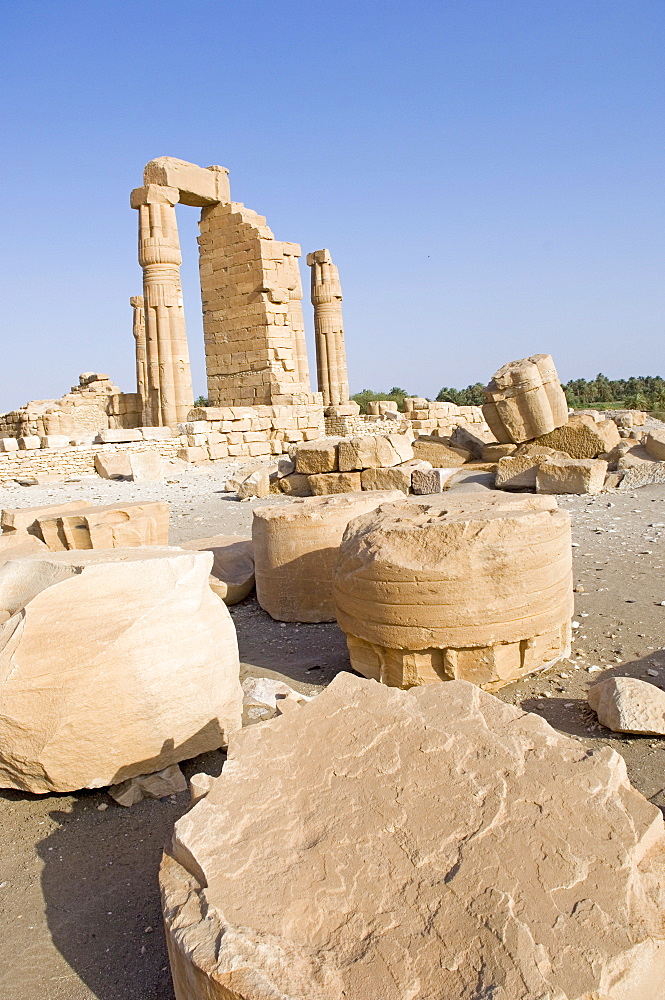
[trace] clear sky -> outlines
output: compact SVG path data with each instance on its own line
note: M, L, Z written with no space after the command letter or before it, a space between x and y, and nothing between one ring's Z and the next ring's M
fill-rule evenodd
M232 197L265 215L277 238L299 242L304 252L329 247L342 281L351 391L400 387L433 397L441 386L486 381L503 362L537 352L552 352L562 378L665 374L665 3L661 0L352 0L0 0L2 159L0 193L0 413L34 398L58 397L86 370L105 371L128 392L135 388L129 295L141 293L141 272L136 259L136 217L127 200L147 161L162 154L230 168ZM197 209L179 207L184 293L196 394L205 389L196 253ZM307 267L302 260L306 320L311 328Z

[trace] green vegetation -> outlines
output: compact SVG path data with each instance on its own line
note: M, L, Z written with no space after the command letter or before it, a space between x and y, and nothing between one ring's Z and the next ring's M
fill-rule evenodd
M648 410L665 410L665 380L659 376L648 376L632 377L628 379L611 380L601 373L593 380L578 379L569 381L564 388L569 405L575 408L594 408L601 409L624 408Z
M450 402L459 406L466 405L474 405L478 406L485 402L485 398L483 390L483 384L479 382L460 390L454 388L444 387L438 393L436 400L440 402Z
M659 376L643 376L611 380L600 372L594 380L579 379L571 380L563 386L569 404L572 408L617 409L627 408L654 411L665 411L665 379ZM482 383L478 382L463 389L443 387L436 397L437 401L451 402L457 405L481 405L485 400ZM404 396L411 395L399 387L394 387L388 392L378 392L368 389L354 395L352 399L360 404L361 412L365 413L367 402L390 398L398 402L398 409L403 410Z
M211 405L209 399L206 397L201 395L195 399L194 403L194 407L207 407Z
M360 405L361 413L367 413L367 403L382 400L393 400L397 402L399 411L404 409L403 402L405 397L411 394L405 390L398 387L394 387L388 392L376 392L369 389L365 389L360 392L353 395L351 399Z

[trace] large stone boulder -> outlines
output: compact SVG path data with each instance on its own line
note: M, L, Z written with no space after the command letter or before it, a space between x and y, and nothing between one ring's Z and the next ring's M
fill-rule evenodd
M616 423L612 420L594 421L592 417L583 414L572 416L565 424L552 431L537 438L533 443L561 451L573 459L591 459L610 452L621 440Z
M543 719L510 706L464 682L398 692L343 673L316 699L278 719L234 733L223 773L177 823L160 875L168 948L177 1000L501 1000L662 1000L665 969L665 904L662 871L665 837L661 813L629 784L623 759L610 748L593 750L556 732Z
M551 356L541 354L506 364L496 372L485 390L487 401L482 408L485 420L499 443L522 443L543 435L566 423L568 416L567 402Z
M0 569L0 623L0 785L37 793L69 791L115 784L140 774L147 774L227 743L229 733L240 725L242 700L236 634L228 610L207 584L213 558L211 554L156 547L151 549L117 549L106 551L48 553L6 562Z
M201 539L196 539L180 543L180 547L189 550L213 552L213 564L209 580L212 590L228 605L233 605L247 597L254 587L254 571L253 548L251 538L233 535L219 535Z
M380 503L389 503L404 496L398 491L365 491L355 493L299 499L287 504L255 508L252 532L254 551L257 599L262 608L277 620L311 622L335 621L335 610L332 592L333 573L340 543L349 520L376 508Z
M646 450L650 456L658 461L665 461L665 427L661 430L652 430L646 435L645 442L645 446Z
M391 685L406 687L455 679L469 680L491 691L526 674L546 667L569 654L573 603L570 517L550 499L539 505L484 502L484 494L460 494L435 505L408 500L383 506L350 522L344 534L335 571L334 594L338 623L346 634L352 665L358 672Z

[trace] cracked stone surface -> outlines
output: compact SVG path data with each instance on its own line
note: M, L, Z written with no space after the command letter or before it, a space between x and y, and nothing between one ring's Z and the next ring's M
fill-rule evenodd
M175 548L153 547L45 553L7 561L0 568L0 787L39 793L101 787L157 771L199 753L225 746L229 731L240 726L242 698L236 632L227 608L207 584L214 556L208 552L188 552Z
M463 680L403 691L340 673L325 691L304 707L231 736L228 762L206 796L177 822L171 850L164 858L160 882L177 1000L352 1000L661 1000L665 965L663 864L665 840L661 813L629 784L623 759L608 747L595 752L553 730L543 719L511 707Z

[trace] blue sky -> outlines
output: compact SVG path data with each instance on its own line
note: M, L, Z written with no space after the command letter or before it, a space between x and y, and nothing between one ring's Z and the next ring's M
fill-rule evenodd
M0 289L1 312L0 413L33 398L60 396L83 370L107 371L127 392L135 387L129 296L141 292L141 273L136 260L136 216L127 201L146 161L162 154L230 168L232 197L265 215L277 238L301 242L303 252L329 247L342 279L351 391L398 386L433 397L441 386L487 380L503 362L535 352L552 352L562 378L665 373L665 4L660 0L327 0L114 0L1 0L0 5L2 158L1 162ZM195 390L205 392L196 253L197 209L178 208L184 258L183 281Z

